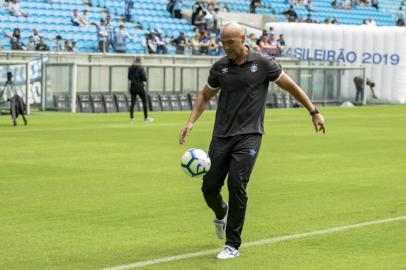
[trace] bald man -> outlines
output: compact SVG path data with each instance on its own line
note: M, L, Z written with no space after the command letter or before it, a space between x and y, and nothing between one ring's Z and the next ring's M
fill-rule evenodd
M179 133L179 143L184 145L187 136L211 99L220 91L218 106L209 153L212 163L210 171L203 178L202 191L207 205L214 211L215 217L214 223L217 237L221 239L226 238L225 245L217 256L218 259L229 259L238 257L247 204L246 188L259 151L264 129L263 125L266 99L269 82L273 82L296 98L309 112L316 131L325 133L324 118L305 93L287 74L283 72L282 67L274 59L260 54L245 46L245 30L238 23L229 23L222 28L221 39L226 55L211 66L207 83L199 94L190 116L184 128ZM228 174L229 203L224 202L220 192Z

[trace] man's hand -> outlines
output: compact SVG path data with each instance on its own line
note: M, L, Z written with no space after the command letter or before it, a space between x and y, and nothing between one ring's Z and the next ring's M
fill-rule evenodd
M312 115L312 119L316 132L323 131L323 133L325 133L324 118L324 117L319 113Z
M179 138L179 142L180 144L184 144L185 142L186 135L187 137L191 131L193 127L193 123L189 122L185 125L185 127L180 131Z

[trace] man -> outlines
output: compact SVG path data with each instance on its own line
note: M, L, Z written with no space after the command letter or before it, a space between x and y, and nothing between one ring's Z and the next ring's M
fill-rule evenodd
M128 80L131 82L130 87L131 100L130 109L130 123L135 123L134 114L134 108L137 96L137 95L141 98L143 106L144 116L144 122L149 123L153 122L154 120L153 118L149 118L148 116L147 99L143 83L147 81L147 76L145 71L142 65L142 61L141 57L136 57L133 65L129 68L128 75Z
M33 35L32 35L36 46L39 43L41 35L40 33L40 29L37 27L36 26L33 30Z
M364 78L361 76L355 76L353 79L356 89L356 96L355 101L359 101L358 100L362 101L364 93ZM367 78L366 79L366 86L367 84L370 88L372 95L372 96L374 99L378 99L378 97L376 95L374 90L375 84L374 82Z
M127 45L128 41L126 41L133 38L128 34L124 25L120 25L119 27L120 28L116 30L114 36L114 46L115 52L120 53L126 53L127 51Z
M7 7L7 9L10 13L10 14L18 17L21 16L28 17L28 14L21 10L20 5L20 4L17 0L14 0L10 1Z
M262 0L251 0L250 5L250 13L256 13L256 8L258 7L262 7L263 5L261 1Z
M125 0L125 18L126 22L131 22L132 18L131 10L133 9L134 5L134 4L133 0Z
M173 13L172 15L174 18L181 19L183 18L182 9L183 0L175 0L173 8Z
M73 14L71 18L71 21L74 26L85 26L89 25L89 22L80 15L78 10L76 9L74 9L73 12Z
M45 38L41 36L40 38L40 42L36 45L36 50L39 51L49 51L49 47L45 42Z
M181 54L181 55L185 54L185 50L190 44L189 40L188 39L183 32L180 32L179 36L175 39L172 40L172 44L175 46L176 50L176 54Z
M54 51L58 52L62 52L63 50L63 40L61 35L57 35L54 41L55 41L55 47Z
M275 82L278 86L287 91L310 112L316 132L321 131L325 132L323 117L312 103L304 92L288 75L284 73L280 65L271 58L262 55L245 46L245 36L243 27L236 23L230 23L225 25L221 33L221 39L226 56L217 61L211 68L207 83L199 94L189 119L179 135L179 143L184 145L186 136L190 133L195 123L202 113L209 102L221 89L212 140L210 146L209 153L212 163L210 171L203 178L202 191L207 205L216 213L214 221L217 237L221 239L226 237L225 247L217 256L218 259L231 259L239 256L238 248L241 244L241 233L243 228L247 201L246 187L260 147L262 135L264 131L263 125L266 99L269 81ZM224 202L220 193L227 174L228 177L229 203Z
M290 8L287 10L281 13L286 16L289 22L295 22L297 20L298 16L295 10L294 9L293 5L290 5Z
M278 41L277 39L278 55L279 57L282 56L286 47L286 43L284 39L284 35L282 34L280 34L279 37Z
M105 53L108 52L107 45L109 35L106 27L106 23L104 19L100 19L100 24L93 24L96 26L97 30L98 44L99 52Z
M106 19L105 25L108 35L106 49L107 52L110 52L110 47L112 47L114 51L114 27L111 21L111 16L107 14Z

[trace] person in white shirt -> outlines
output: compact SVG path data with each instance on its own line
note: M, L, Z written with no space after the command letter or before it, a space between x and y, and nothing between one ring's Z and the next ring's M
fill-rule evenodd
M21 16L28 17L28 14L22 11L20 7L20 3L15 0L13 0L8 4L7 9L10 13L10 14L18 17Z

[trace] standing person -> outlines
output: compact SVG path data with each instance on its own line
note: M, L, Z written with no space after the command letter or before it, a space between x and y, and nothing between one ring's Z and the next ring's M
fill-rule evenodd
M189 119L179 135L179 143L184 145L186 136L190 133L195 123L202 113L209 102L221 89L209 154L212 162L211 169L203 178L202 191L207 205L214 211L215 217L214 223L217 237L221 239L226 238L225 246L217 256L218 259L231 259L239 256L239 248L241 244L241 233L243 228L247 203L246 188L259 150L264 129L263 125L266 99L269 82L275 82L278 86L287 91L307 109L310 113L312 121L317 132L321 131L325 132L324 119L305 93L288 75L283 72L282 68L274 59L262 55L245 46L245 35L243 27L236 23L230 23L225 25L221 33L221 39L226 55L215 63L210 70L207 83L199 94ZM224 202L220 192L227 175L228 179L229 203Z
M131 10L133 9L134 5L134 4L133 0L125 0L125 18L126 22L131 22L132 18Z
M128 74L128 80L131 82L130 87L131 100L130 109L130 123L135 123L134 114L134 108L136 100L137 94L141 98L143 106L144 116L144 122L149 123L154 121L154 119L149 117L148 118L147 98L144 87L144 84L147 80L147 76L145 71L142 65L142 58L137 56L133 64L129 69Z
M114 40L114 46L115 52L122 53L126 53L127 49L127 40L132 38L128 33L124 25L120 25L119 27L120 28L115 31Z
M106 23L104 19L100 19L100 24L95 24L95 25L97 29L98 44L99 52L105 53L108 52L107 45L109 35L107 30Z
M106 19L105 25L108 35L106 49L107 52L110 52L110 47L112 47L114 51L114 27L111 21L111 16L107 14Z

